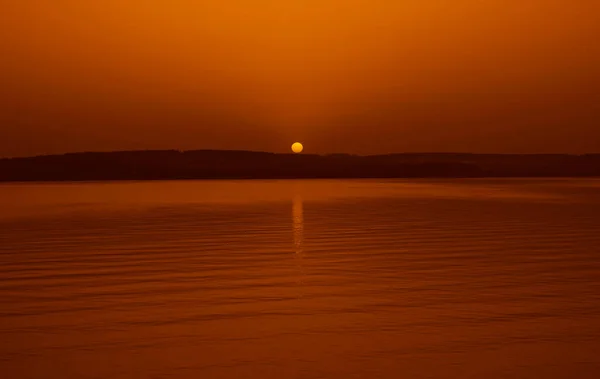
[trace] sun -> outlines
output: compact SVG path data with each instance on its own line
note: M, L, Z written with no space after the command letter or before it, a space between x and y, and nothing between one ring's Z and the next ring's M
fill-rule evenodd
M303 150L303 145L299 142L294 142L296 143L292 144L291 148L294 153L301 153Z

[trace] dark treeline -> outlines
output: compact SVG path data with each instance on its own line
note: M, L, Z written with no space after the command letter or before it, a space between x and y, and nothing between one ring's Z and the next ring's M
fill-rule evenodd
M341 154L329 155L301 155L240 151L222 151L206 150L190 151L163 150L159 151L132 151L97 153L75 153L24 158L0 159L0 181L56 181L79 180L138 180L183 179L322 178L396 178L439 177L575 177L600 176L600 154L577 155L555 154L524 155L502 154L420 153L359 156Z

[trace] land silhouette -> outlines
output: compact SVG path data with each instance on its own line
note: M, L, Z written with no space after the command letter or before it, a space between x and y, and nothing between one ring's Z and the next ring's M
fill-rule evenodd
M457 153L405 153L363 156L340 154L323 155L305 154L283 154L263 152L219 150L199 150L189 151L167 150L150 150L144 151L90 152L0 159L0 181L74 181L200 179L280 179L303 178L453 178L514 177L589 177L600 176L600 154L571 155L567 154L479 154Z

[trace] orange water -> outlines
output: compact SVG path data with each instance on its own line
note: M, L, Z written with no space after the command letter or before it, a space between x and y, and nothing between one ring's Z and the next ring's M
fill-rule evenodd
M494 378L600 378L600 180L355 181L227 181L34 184L0 184L0 377L5 378Z

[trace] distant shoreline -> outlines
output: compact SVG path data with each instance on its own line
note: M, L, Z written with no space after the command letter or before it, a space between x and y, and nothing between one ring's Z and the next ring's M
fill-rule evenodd
M226 150L200 150L188 151L166 150L151 150L145 151L87 152L0 159L0 182L132 181L145 180L223 180L280 179L389 179L428 178L432 179L455 178L563 178L600 177L600 154L483 154L461 153L405 153L361 156L342 154L321 155L307 154L285 154L262 152Z
M104 183L108 184L127 183L156 182L175 182L230 181L239 181L243 182L258 181L298 181L302 180L304 181L347 180L364 180L368 181L387 180L408 180L412 181L427 180L483 180L487 179L516 180L520 179L525 180L529 179L534 180L551 180L555 179L572 180L581 179L600 180L600 175L596 176L558 176L548 177L544 176L532 177L507 177L490 176L484 177L415 177L377 178L373 177L369 178L348 177L328 178L323 177L321 178L223 178L213 179L209 178L199 179L120 179L112 180L108 179L104 180L23 180L19 181L9 180L0 180L0 185L18 185L41 184L85 184Z

